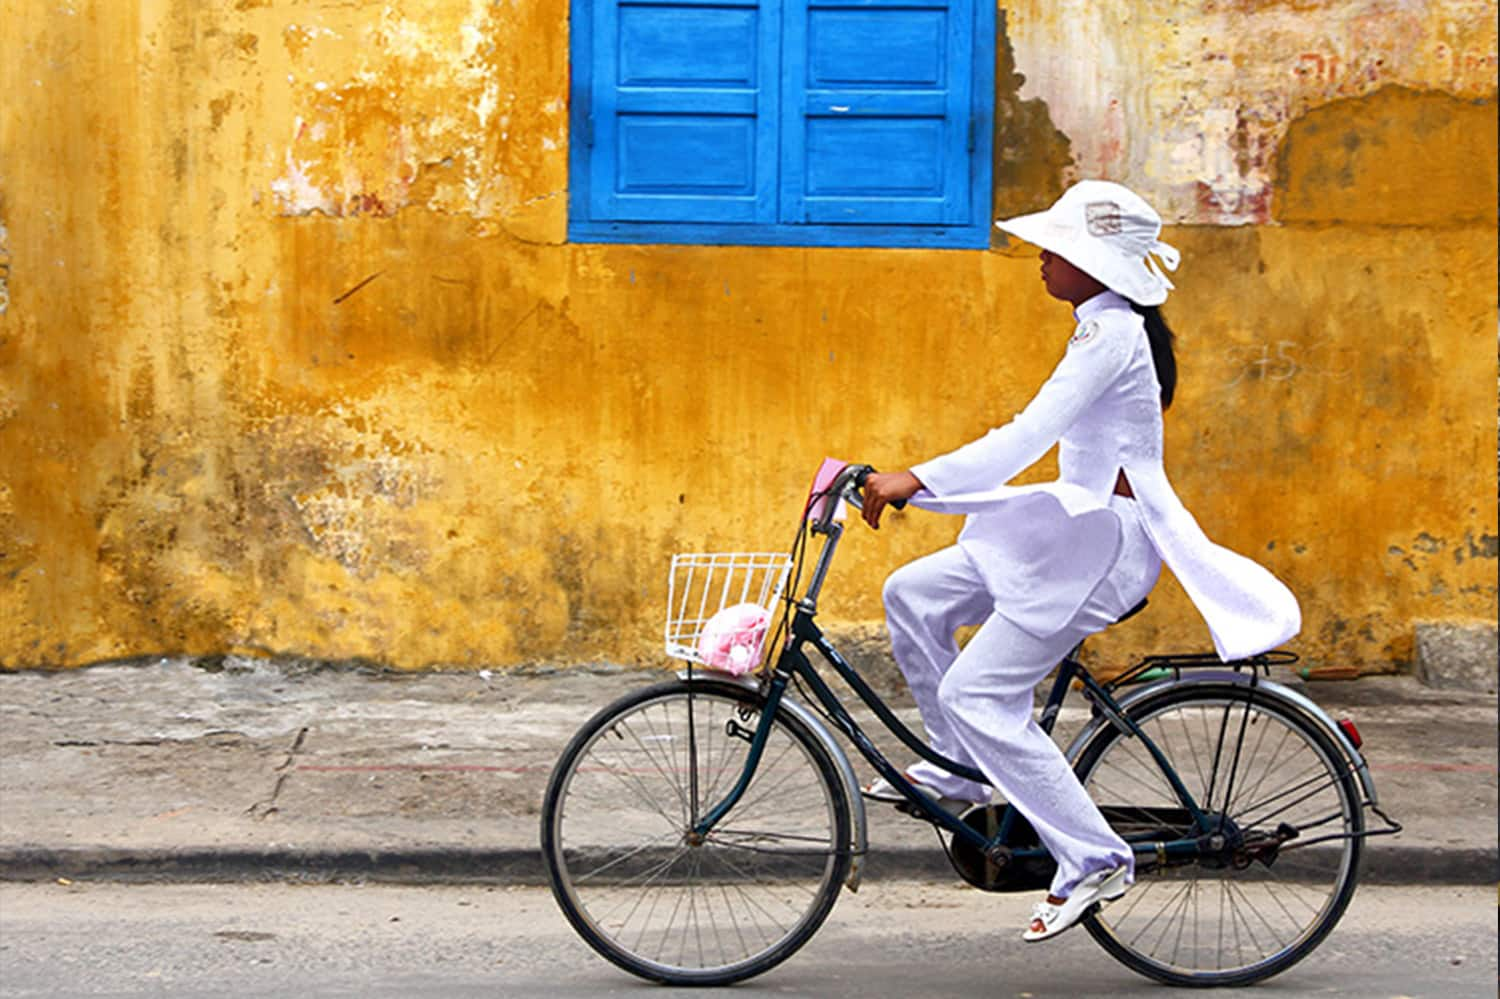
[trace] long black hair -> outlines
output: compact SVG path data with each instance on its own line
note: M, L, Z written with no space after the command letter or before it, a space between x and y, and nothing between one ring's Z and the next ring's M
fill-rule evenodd
M1174 396L1177 380L1177 369L1174 351L1175 336L1162 315L1159 306L1145 306L1132 302L1131 308L1143 318L1156 372L1161 389L1161 402L1164 410L1170 406Z

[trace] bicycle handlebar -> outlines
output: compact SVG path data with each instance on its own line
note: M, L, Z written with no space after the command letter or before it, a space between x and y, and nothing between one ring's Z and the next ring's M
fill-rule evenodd
M858 489L862 489L869 475L877 472L872 466L866 465L853 466L856 470L853 480L854 484ZM905 509L908 500L892 500L889 505L895 509L900 510Z
M829 489L830 496L834 501L826 504L823 513L814 528L820 532L826 532L831 526L840 501L847 501L856 506L862 505L862 495L861 490L869 475L877 471L869 464L849 464L840 472ZM907 505L907 500L897 500L890 503L892 507L899 510Z

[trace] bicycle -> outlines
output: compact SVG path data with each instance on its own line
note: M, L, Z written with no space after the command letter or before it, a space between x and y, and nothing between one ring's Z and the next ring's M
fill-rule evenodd
M835 515L841 501L857 503L869 466L848 466L805 507L792 554L684 557L675 562L667 632L668 653L690 662L679 677L629 694L595 714L566 746L549 781L542 808L541 845L554 896L573 927L601 956L643 979L672 984L719 985L744 980L778 965L810 939L828 915L842 886L857 890L867 846L865 806L849 758L831 730L840 732L906 800L898 808L934 825L957 874L984 891L1046 889L1055 867L1023 817L1007 805L977 806L955 817L913 787L868 737L807 658L814 648L897 740L920 757L968 779L986 784L983 774L938 754L907 727L843 658L816 625L817 602L844 528ZM1061 662L1038 721L1051 734L1069 688L1081 686L1092 717L1065 752L1081 781L1137 856L1137 884L1118 901L1095 907L1081 922L1108 954L1152 980L1186 986L1241 986L1282 972L1310 953L1336 925L1355 891L1363 841L1401 830L1381 809L1354 723L1333 720L1304 695L1267 679L1271 666L1295 662L1295 654L1278 650L1226 665L1211 654L1150 655L1104 684L1076 660L1082 643ZM713 610L736 598L783 612L766 661L753 677L705 676L691 639ZM806 590L796 597L809 536L824 539ZM1366 809L1385 825L1366 829Z

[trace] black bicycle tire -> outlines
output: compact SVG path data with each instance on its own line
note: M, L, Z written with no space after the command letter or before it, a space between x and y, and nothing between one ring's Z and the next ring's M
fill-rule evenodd
M1300 939L1291 949L1248 967L1228 971L1179 973L1136 952L1101 925L1096 912L1083 919L1083 926L1103 949L1135 972L1165 984L1190 987L1232 987L1248 985L1284 972L1316 949L1339 921L1356 891L1364 841L1356 835L1345 841L1352 852L1330 906L1324 911L1314 930ZM1132 720L1198 700L1250 700L1253 691L1248 686L1230 683L1196 683L1171 687L1130 707L1128 712ZM1316 721L1294 703L1270 691L1255 688L1253 695L1256 707L1266 707L1305 737L1337 768L1346 760L1342 751ZM1079 750L1074 769L1081 783L1085 781L1108 747L1124 735L1112 725L1105 725ZM1342 805L1351 819L1353 833L1363 831L1361 799L1348 768L1343 766L1337 782Z
M838 769L823 744L800 720L786 711L778 711L774 720L806 749L827 786L834 817L834 842L840 845L811 905L794 931L763 952L729 966L706 971L672 970L637 957L603 937L580 910L565 886L563 863L556 834L561 798L574 762L600 730L608 726L614 718L648 701L691 692L698 697L724 697L759 709L765 703L757 691L730 682L675 680L628 693L600 710L579 729L558 759L548 783L541 814L541 849L553 897L574 929L600 956L633 975L662 984L693 986L726 985L760 975L789 958L813 936L827 918L844 884L852 858L850 805Z

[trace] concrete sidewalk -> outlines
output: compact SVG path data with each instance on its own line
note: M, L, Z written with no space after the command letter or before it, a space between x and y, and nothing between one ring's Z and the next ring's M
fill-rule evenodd
M340 879L541 882L544 878L537 847L540 802L551 767L567 739L590 714L627 690L664 678L665 674L583 669L537 674L398 674L284 667L231 658L212 671L178 659L58 673L0 673L0 879L103 877L148 880ZM1272 679L1304 689L1335 716L1352 715L1363 735L1383 807L1406 826L1403 835L1368 840L1365 879L1386 882L1491 883L1497 880L1495 696L1432 691L1405 677L1305 684L1283 669ZM953 877L931 828L884 807L871 806L869 877ZM1084 720L1077 707L1064 713L1064 731ZM907 756L888 736L880 742L900 762ZM892 700L909 720L915 713L903 694Z

